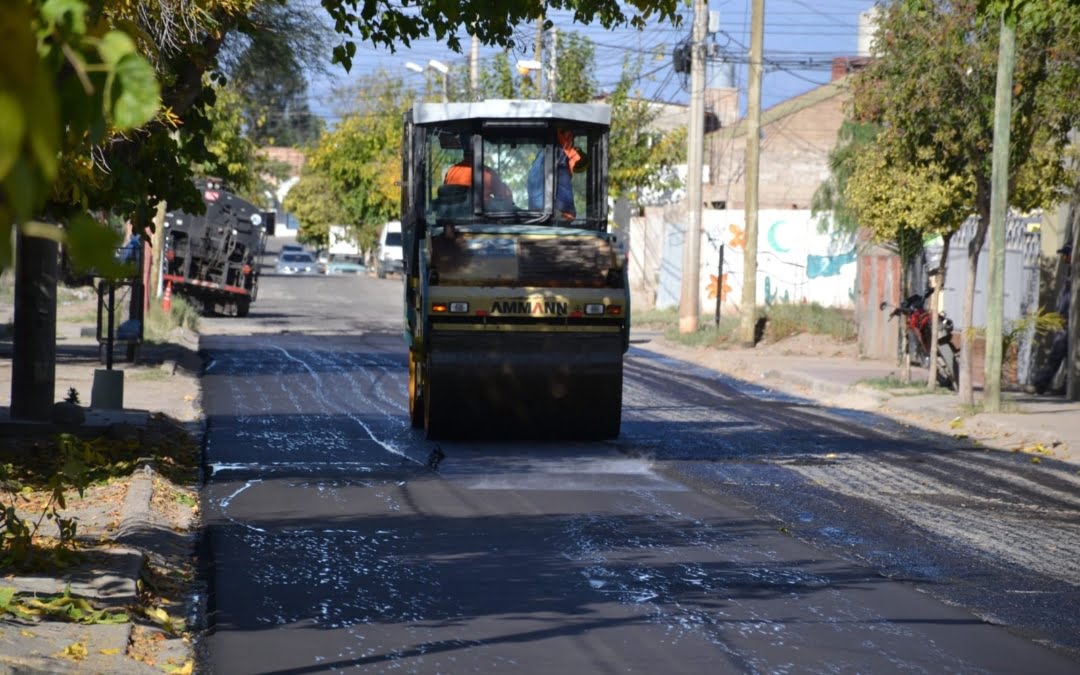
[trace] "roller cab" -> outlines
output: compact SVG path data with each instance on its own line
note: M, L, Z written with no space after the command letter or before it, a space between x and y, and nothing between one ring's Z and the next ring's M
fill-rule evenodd
M409 347L409 392L411 421L431 438L472 437L613 438L620 428L623 356L628 346L629 297L622 246L607 230L606 158L609 110L606 106L561 104L533 101L489 101L481 103L419 105L406 115L404 128L402 225L405 254L406 343Z

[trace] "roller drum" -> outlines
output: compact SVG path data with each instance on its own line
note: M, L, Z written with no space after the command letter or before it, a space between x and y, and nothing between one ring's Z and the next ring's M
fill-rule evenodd
M425 367L423 400L427 433L430 438L552 438L605 439L619 435L622 386L622 334L492 332L439 332L431 335Z

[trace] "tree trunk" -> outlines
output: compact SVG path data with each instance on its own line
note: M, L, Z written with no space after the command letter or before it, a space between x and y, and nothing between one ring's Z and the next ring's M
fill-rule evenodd
M989 206L988 191L979 186L977 199L978 221L975 235L968 245L967 276L964 293L963 315L961 319L961 338L959 391L961 404L974 406L972 349L975 333L973 327L974 303L979 255L985 240L989 224Z
M941 257L936 275L937 279L931 301L931 355L927 385L927 389L934 390L937 385L937 373L938 362L936 350L940 336L940 323L938 316L941 295L943 292L946 275L947 262L953 233L951 232L942 236L943 241ZM954 378L958 377L959 373L953 373Z
M1071 295L1066 327L1067 334L1066 385L1066 398L1075 401L1080 401L1080 252L1076 249L1080 241L1080 206L1073 210L1066 241L1073 247L1070 265L1070 271ZM1080 185L1076 190L1080 193Z
M900 332L901 364L901 381L905 384L910 384L911 379L910 337L905 315L901 314L897 316ZM900 298L902 303L910 294L910 258L904 256L901 245L901 291Z
M51 416L55 393L56 305L58 262L58 246L54 240L25 236L20 233L16 237L17 265L15 283L13 348L10 415L14 419L47 421Z

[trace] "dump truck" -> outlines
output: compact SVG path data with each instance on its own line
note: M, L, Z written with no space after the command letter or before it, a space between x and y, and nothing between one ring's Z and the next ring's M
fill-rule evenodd
M199 179L195 183L205 202L206 210L202 216L177 210L167 211L164 222L163 282L171 285L171 291L186 298L205 313L220 312L241 317L247 316L257 294L259 271L266 238L266 216L255 206L233 194L219 179Z
M405 113L403 129L401 216L404 256L405 334L409 358L409 409L412 426L424 428L429 438L510 436L603 439L617 437L621 426L623 358L629 344L630 299L624 251L616 235L608 232L607 160L610 108L605 105L506 100L461 103L419 104Z

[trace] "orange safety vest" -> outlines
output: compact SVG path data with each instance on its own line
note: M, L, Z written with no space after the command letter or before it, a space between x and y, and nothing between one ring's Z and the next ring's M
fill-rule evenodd
M510 190L495 176L493 171L484 166L484 197L485 201L495 197L505 199L513 198ZM448 170L444 180L444 184L472 187L472 168L471 163L461 162L453 166Z

